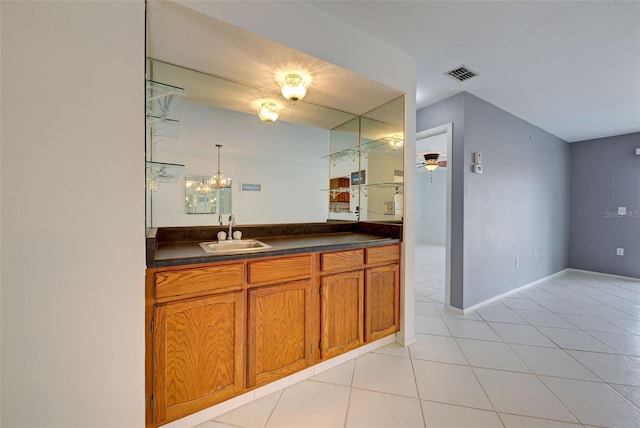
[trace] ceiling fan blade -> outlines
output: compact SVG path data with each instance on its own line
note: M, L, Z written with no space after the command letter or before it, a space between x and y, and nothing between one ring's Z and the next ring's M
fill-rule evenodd
M441 167L447 167L447 161L440 161L439 160L438 165Z

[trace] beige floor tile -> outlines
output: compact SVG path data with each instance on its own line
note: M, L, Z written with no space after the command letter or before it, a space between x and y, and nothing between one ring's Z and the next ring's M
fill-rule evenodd
M481 410L449 405L435 402L423 401L422 405L426 428L502 428L503 426L497 414L492 411Z
M304 381L285 389L266 425L267 428L285 427L298 428L302 426L310 428L338 427L343 426L346 416L350 391L348 387L309 381Z
M356 388L393 394L411 397L417 397L417 391L413 375L411 360L404 358L373 353L369 353L361 356L356 359L355 371L352 386Z
M640 365L622 355L607 354L591 352L572 351L567 352L607 383L623 384L636 386L640 386Z
M592 381L600 381L598 377L577 361L564 350L556 348L549 348L520 345L511 345L512 348L525 363L529 366L534 374Z
M470 367L457 365L425 361L414 360L414 370L420 398L426 400L482 409L494 410Z
M542 377L540 378L576 417L583 424L607 427L630 428L636 428L640 426L640 409L632 404L607 384L566 379Z
M406 358L410 358L409 350L408 347L404 347L396 343L390 344L377 349L371 352L375 353Z
M595 352L616 353L613 349L596 339L592 336L582 331L573 329L554 328L548 327L537 327L542 333L559 346L567 350L579 350Z
M444 318L444 321L451 332L452 337L484 340L502 342L502 339L491 329L487 323L483 321L449 318Z
M582 425L544 419L534 418L507 414L499 414L505 428L578 428Z
M424 360L467 365L467 361L454 339L450 337L431 335L416 334L416 342L408 347L412 358L416 360Z
M640 386L616 385L610 385L620 393L626 398L638 407L640 408Z
M377 392L361 390L353 388L351 395L346 427L353 427L372 428L377 427L384 428L395 427L393 428L410 427L424 427L420 404L417 398L411 398Z
M314 376L310 378L311 381L315 381L345 386L350 386L352 382L355 365L355 358L340 365Z
M536 329L535 327L528 325L497 323L490 322L489 324L506 343L550 347L557 347L554 343Z
M224 414L214 419L215 422L227 424L232 426L251 427L264 427L268 418L282 395L282 391L278 391L247 404ZM214 427L205 427L212 428Z
M486 393L494 407L498 412L570 422L578 422L537 377L531 374L519 373L486 369L473 369Z
M507 344L498 342L492 342L468 339L455 339L470 365L474 367L492 368L495 369L522 372L531 372L527 366Z
M426 334L430 334L446 336L450 336L451 334L445 323L442 318L438 317L424 316L415 316L415 323L414 328L416 333Z
M207 421L192 427L195 428L236 428L240 425L232 425L214 421Z

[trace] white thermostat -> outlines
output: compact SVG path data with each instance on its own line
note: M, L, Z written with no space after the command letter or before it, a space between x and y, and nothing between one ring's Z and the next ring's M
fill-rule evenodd
M477 152L473 154L474 158L473 163L478 164L482 164L482 154L478 152Z

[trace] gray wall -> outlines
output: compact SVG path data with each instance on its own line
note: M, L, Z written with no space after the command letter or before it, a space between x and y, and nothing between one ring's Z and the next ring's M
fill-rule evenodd
M640 147L640 133L578 142L570 144L571 168L571 202L570 253L569 266L574 268L633 277L640 277L640 156L635 156L635 149ZM617 216L617 207L627 206L627 216ZM624 248L624 256L616 256L616 248Z
M452 198L452 261L451 304L459 308L468 308L564 269L568 266L569 240L569 148L566 142L468 93L463 93L417 111L417 131L450 122L454 123L453 152L450 156L453 177ZM482 152L484 172L481 176L471 172L473 152ZM517 256L521 260L518 267L515 262Z
M465 124L464 105L465 93L461 93L417 111L416 128L418 132L439 126L448 123L453 123L452 131L453 135L452 148L453 153L448 153L448 166L452 171L452 177L451 196L452 200L451 221L451 243L450 248L452 272L450 279L451 287L450 302L452 306L463 309L463 272L464 268L463 251L463 236L464 182L464 128ZM420 212L416 212L416 217L420 218Z
M427 171L423 166L416 169L416 183L415 187L416 205L416 209L419 214L416 219L416 242L432 244L444 246L446 243L446 204L447 182L447 168L438 168L432 172Z

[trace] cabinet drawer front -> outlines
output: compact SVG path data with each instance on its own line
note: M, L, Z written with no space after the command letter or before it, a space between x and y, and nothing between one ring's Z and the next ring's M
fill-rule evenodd
M155 297L158 299L191 294L199 294L205 292L221 292L235 290L242 288L244 268L242 263L199 268L188 269L156 273L155 280Z
M249 262L248 267L248 280L250 284L269 282L276 282L289 279L303 277L307 277L311 276L312 266L311 259L311 255L304 255L302 256L288 257L266 260Z
M326 253L321 254L321 271L327 271L343 269L358 268L362 267L364 260L364 249L356 249L354 250L342 251L338 252Z
M388 246L376 247L371 247L366 249L366 263L368 264L384 262L393 261L398 261L400 257L400 249L399 245L392 245Z

